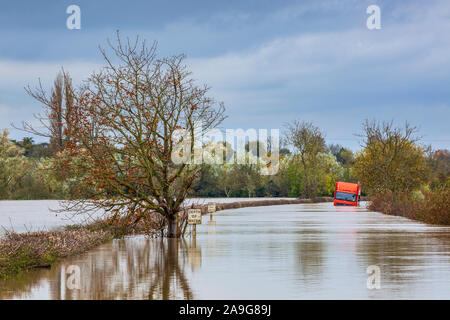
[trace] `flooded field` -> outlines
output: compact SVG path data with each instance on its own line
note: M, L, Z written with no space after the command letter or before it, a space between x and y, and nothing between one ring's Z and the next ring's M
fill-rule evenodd
M202 225L197 226L197 239L188 236L184 240L150 239L139 236L113 241L82 255L65 260L49 269L36 270L0 283L0 299L412 299L450 299L450 227L437 227L368 211L363 208L335 207L330 203L241 208L218 212L211 217L204 215ZM366 273L369 266L379 267L380 289L368 289L367 280L374 275Z
M57 210L61 208L59 200L28 200L24 201L8 200L0 201L0 237L4 229L17 231L18 232L50 230L57 229L66 225L84 222L89 219L85 216L79 216L68 213L58 213ZM240 201L250 201L261 200L261 198L195 198L186 200L187 204L195 203L198 204L205 204L212 201L222 203ZM102 217L102 212L98 212L91 217ZM292 199L290 198L264 198L264 200L277 199Z

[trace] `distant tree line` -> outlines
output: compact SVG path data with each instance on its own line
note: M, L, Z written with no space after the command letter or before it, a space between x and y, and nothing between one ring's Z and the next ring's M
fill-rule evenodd
M448 185L450 177L450 152L446 150L433 150L418 145L409 139L415 128L407 127L403 138L398 130L396 135L383 137L381 131L393 131L392 123L379 124L366 122L363 127L366 133L363 149L355 154L353 151L338 144L326 145L322 132L310 122L294 122L286 126L284 146L280 151L279 172L275 175L261 175L257 164L201 164L199 172L189 193L189 197L301 197L306 198L331 195L336 181L361 182L364 194L374 195L389 190L395 193L402 192L412 192L422 189L435 189L443 185ZM0 135L0 199L67 199L88 197L92 194L89 188L80 193L78 186L83 178L76 172L68 172L62 163L63 155L58 144L42 143L34 143L33 137L25 137L20 141L10 140L6 129ZM249 145L256 142L248 142L245 151L250 152ZM55 138L50 141L62 141Z

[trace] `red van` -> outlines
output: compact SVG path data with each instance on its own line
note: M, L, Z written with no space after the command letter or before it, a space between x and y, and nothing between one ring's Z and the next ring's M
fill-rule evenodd
M334 195L334 206L357 206L359 201L360 195L360 186L359 184L343 182L336 182L336 185Z

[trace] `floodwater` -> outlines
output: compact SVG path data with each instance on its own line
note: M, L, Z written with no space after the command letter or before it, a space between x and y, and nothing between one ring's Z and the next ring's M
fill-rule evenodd
M84 254L64 260L48 269L32 271L0 283L0 299L7 299L450 299L450 227L433 226L368 211L363 207L335 207L329 203L242 208L222 211L210 216L204 216L202 224L197 226L197 238L187 236L184 240L150 239L141 236L112 241Z
M93 219L102 217L104 212L98 211L88 216L82 215L76 215L70 212L66 213L57 212L62 208L59 200L4 200L0 202L0 237L5 230L18 232L37 231L45 231L58 229L66 225L88 222ZM193 203L200 204L205 204L209 202L219 202L252 201L261 200L261 198L192 198L185 201L188 206ZM279 199L294 199L292 198L264 198L264 200Z

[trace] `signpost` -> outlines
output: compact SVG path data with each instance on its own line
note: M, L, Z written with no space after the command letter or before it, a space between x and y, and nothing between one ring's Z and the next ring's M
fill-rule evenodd
M208 204L208 213L214 213L216 210L216 204L212 202L211 202L209 203Z
M196 226L197 224L201 224L202 217L201 213L201 209L189 209L188 212L188 224L194 225L193 226L193 235L195 238L196 234Z
M216 210L216 203L212 202L209 202L207 208L207 210L210 215L211 220L212 220L212 216L213 214Z
M189 209L188 212L188 224L196 225L197 224L201 224L201 209Z

